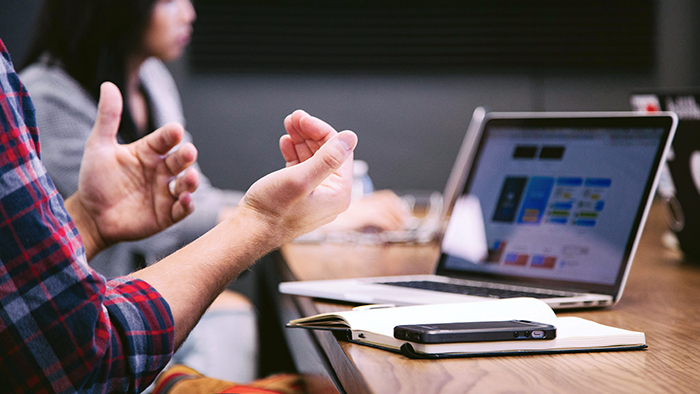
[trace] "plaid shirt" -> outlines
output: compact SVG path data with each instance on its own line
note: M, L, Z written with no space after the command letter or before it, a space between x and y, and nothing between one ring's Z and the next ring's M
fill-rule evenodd
M171 357L173 350L173 319L168 305L158 292L145 282L131 278L119 278L107 281L88 266L81 238L50 178L40 160L38 131L36 127L33 104L15 72L4 44L0 42L0 392L28 393L119 392L138 392L146 388Z

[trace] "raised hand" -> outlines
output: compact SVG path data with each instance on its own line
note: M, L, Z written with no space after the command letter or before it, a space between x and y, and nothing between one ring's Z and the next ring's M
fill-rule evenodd
M249 209L268 224L278 238L270 241L279 245L333 220L349 206L352 181L352 152L357 143L357 136L351 131L336 132L330 125L298 109L284 121L288 134L280 139L280 148L287 164L287 168L275 172L264 177L252 185L239 205L239 209Z
M303 110L297 110L285 118L284 125L288 135L281 136L280 143L280 149L288 167L307 160L325 143L338 134L333 127L317 118L311 116Z
M331 223L323 227L322 231L347 231L351 230L360 231L370 230L375 231L395 231L403 229L410 215L401 200L392 191L386 190L377 192L360 200L352 201L348 210L340 214L338 218ZM308 159L325 143L338 134L330 125L311 116L301 110L297 110L286 118L284 123L288 134L280 138L280 149L288 167L295 165Z
M195 191L199 183L199 174L193 169L187 169L196 161L197 149L190 143L184 144L174 151L169 152L182 141L185 132L180 124L169 124L128 145L120 145L116 139L122 108L121 94L116 86L110 83L104 83L101 88L97 119L86 145L79 176L78 191L66 201L66 206L76 222L86 247L88 258L111 244L119 241L140 239L156 233L181 220L195 209L191 193Z

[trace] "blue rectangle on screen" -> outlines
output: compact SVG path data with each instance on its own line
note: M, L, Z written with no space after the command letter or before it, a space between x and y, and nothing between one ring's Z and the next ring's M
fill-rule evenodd
M604 201L598 201L597 203L596 201L595 210L598 211L602 211L604 207L605 203Z
M517 222L521 224L539 224L542 216L547 206L552 189L554 185L554 178L548 177L532 177L528 183L523 202L519 213Z
M569 186L573 187L580 186L584 183L582 178L572 177L560 177L559 179L558 177L556 184L559 186Z
M545 256L541 255L533 255L531 259L531 265L543 265Z
M571 210L573 207L573 203L569 202L563 203L564 202L560 202L552 204L552 209L557 210Z
M585 186L590 187L610 187L611 185L611 179L607 178L589 178L585 180Z
M575 224L578 226L588 227L592 227L595 226L596 222L597 221L593 220L579 219L580 220L576 220Z
M561 224L566 224L568 220L567 218L550 218L549 221L550 223Z

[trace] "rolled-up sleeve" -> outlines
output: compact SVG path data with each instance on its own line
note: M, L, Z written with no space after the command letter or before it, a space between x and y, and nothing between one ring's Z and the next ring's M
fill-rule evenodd
M24 393L33 392L62 393L85 392L139 392L146 388L169 360L173 350L173 319L168 305L156 290L143 281L125 277L108 281L88 266L82 241L75 225L65 209L64 203L39 159L39 142L32 102L13 69L4 45L0 42L0 391Z

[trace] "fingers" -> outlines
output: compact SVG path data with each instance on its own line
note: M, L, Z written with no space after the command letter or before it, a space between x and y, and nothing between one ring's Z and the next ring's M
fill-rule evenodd
M172 207L171 214L173 222L178 222L194 211L195 206L192 194L196 190L199 185L200 181L199 173L195 170L190 168L181 175L171 181L171 182L168 186L171 196L176 200Z
M163 155L169 152L174 147L181 142L184 136L184 130L181 124L173 123L169 123L142 138L144 145L143 147L148 149L158 154Z
M283 135L279 141L279 146L287 167L296 164L300 162L296 153L296 150L294 149L294 145L289 135Z
M140 155L151 155L155 154L160 156L165 155L165 164L171 175L177 175L192 165L196 161L198 153L196 147L191 143L185 143L173 152L169 152L181 142L184 136L184 130L180 124L174 123L170 123L156 130L152 133L133 143L138 151Z
M307 160L326 142L337 134L334 128L325 122L317 118L310 115L302 110L297 110L286 118L284 124L290 140L294 148L296 159L300 162ZM288 163L295 160L288 160L285 155L285 159Z
M169 190L172 196L177 199L179 198L180 194L185 193L191 193L195 192L198 187L200 183L200 177L198 172L194 169L190 168L181 175L173 179L169 185Z
M296 161L297 163L305 160L311 157L315 151L313 148L318 149L318 146L311 147L307 144L316 142L310 140L304 135L299 120L307 114L300 110L298 110L286 117L284 122L287 135L285 140L288 145L289 143L293 150L293 154L296 159L288 161L285 155L285 159L288 163Z
M100 96L99 100L96 120L91 135L95 138L106 138L115 139L120 123L123 103L121 94L118 88L110 82L104 82L100 88Z
M294 167L299 173L300 179L303 179L303 185L310 190L314 189L335 172L345 168L341 175L349 185L352 180L352 162L348 160L357 144L357 136L351 131L346 130L338 134L333 138L324 144L314 156Z
M177 201L172 205L171 215L173 222L177 222L183 219L193 212L195 207L194 201L190 193L183 193L179 195L179 196Z
M172 175L176 175L187 169L196 161L197 155L197 151L193 144L187 143L181 146L176 150L169 154L165 158L165 164L171 174Z

